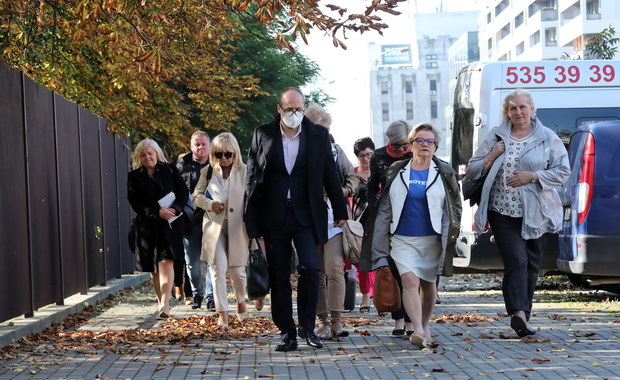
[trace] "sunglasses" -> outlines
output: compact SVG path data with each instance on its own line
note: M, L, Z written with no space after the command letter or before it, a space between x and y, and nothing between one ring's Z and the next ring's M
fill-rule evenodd
M429 147L430 146L434 146L436 143L436 139L432 139L416 138L412 140L419 145L424 145L424 143L427 143Z
M217 159L221 159L223 157L227 159L233 158L232 157L234 153L232 152L215 152L214 155Z
M407 142L400 144L396 144L392 143L391 146L395 149L406 149L411 144L408 142Z

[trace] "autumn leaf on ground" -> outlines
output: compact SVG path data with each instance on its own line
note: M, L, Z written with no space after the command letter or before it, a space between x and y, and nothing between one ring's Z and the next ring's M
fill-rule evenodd
M479 339L493 339L494 337L490 335L486 334L480 334Z
M460 323L483 322L488 322L495 321L499 320L499 317L492 317L486 316L479 314L452 314L448 312L444 312L443 316L436 317L432 320L436 323Z
M431 369L431 372L438 373L445 373L449 372L445 369L441 368L435 368Z
M550 319L559 321L566 320L567 318L563 316L557 314L553 314L553 315L547 317Z
M527 336L520 339L519 342L524 343L542 343L549 342L551 341L547 338L538 338L538 339L532 336Z
M593 332L583 333L579 333L575 332L574 335L578 337L590 337L595 335L598 333Z
M538 364L544 363L548 363L553 362L549 359L543 358L544 359L536 358L535 358L531 360L531 361Z

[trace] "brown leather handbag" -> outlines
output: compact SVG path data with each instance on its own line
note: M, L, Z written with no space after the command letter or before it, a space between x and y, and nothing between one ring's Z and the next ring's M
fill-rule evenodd
M394 276L389 266L384 266L377 269L374 286L374 295L373 302L378 312L391 312L400 310L401 306L401 302L400 289Z

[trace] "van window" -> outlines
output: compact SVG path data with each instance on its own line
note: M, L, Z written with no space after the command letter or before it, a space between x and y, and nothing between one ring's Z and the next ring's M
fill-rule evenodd
M459 165L467 164L473 153L474 112L474 109L470 108L462 108L455 110L452 139L451 163L456 172L459 173Z
M545 126L555 131L561 138L564 144L568 146L571 134L583 123L591 121L616 120L620 120L620 108L559 108L557 109L537 109L536 113L538 117Z

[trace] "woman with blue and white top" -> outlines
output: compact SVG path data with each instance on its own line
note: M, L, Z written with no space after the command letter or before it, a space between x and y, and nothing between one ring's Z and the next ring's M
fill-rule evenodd
M456 174L448 163L434 157L440 138L438 133L429 123L420 123L414 127L408 137L412 147L413 156L411 160L395 162L386 173L386 187L379 200L372 241L373 270L388 264L388 254L394 262L401 277L403 289L402 296L403 305L413 324L414 330L410 337L410 342L417 347L424 349L432 340L429 324L437 293L435 282L438 274L452 276L452 260L460 226L461 204Z

